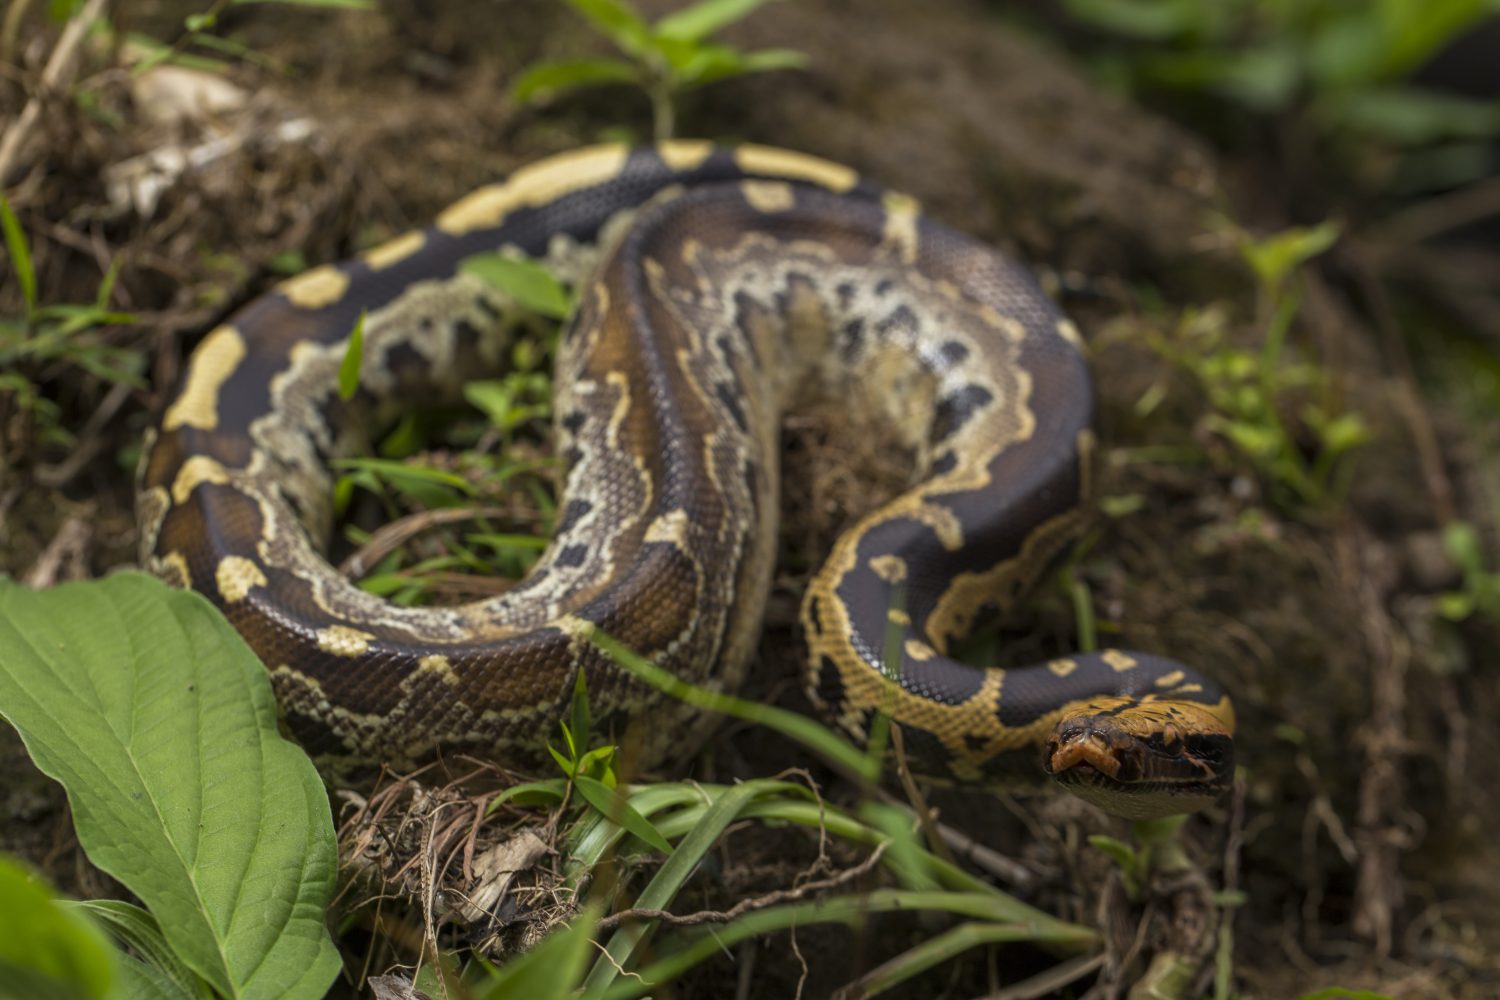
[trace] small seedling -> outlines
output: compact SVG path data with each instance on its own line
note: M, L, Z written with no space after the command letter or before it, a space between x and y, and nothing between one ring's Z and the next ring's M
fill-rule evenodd
M652 104L655 136L658 140L670 138L675 132L676 102L682 93L726 78L777 69L800 68L808 61L803 53L788 49L769 49L747 52L710 40L711 35L764 5L769 0L701 0L649 24L627 0L566 0L626 57L591 57L535 63L513 84L512 97L520 103L541 100L581 87L609 84L630 84L646 92Z
M1467 522L1455 521L1446 526L1443 533L1444 546L1448 554L1459 567L1463 576L1460 589L1439 595L1436 606L1438 613L1449 621L1462 621L1476 615L1500 619L1500 572L1486 568L1483 544L1475 527Z

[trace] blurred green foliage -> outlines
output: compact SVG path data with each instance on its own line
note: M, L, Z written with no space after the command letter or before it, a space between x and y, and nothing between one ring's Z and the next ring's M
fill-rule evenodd
M1453 40L1482 21L1500 14L1498 0L1173 0L1064 0L1065 9L1078 22L1127 42L1096 54L1095 64L1106 78L1127 90L1162 90L1203 94L1261 114L1305 113L1314 128L1325 136L1377 141L1405 154L1415 150L1440 151L1414 171L1408 163L1389 182L1407 188L1464 182L1487 168L1488 158L1475 143L1500 136L1500 102L1479 100L1428 89L1411 82L1412 75Z

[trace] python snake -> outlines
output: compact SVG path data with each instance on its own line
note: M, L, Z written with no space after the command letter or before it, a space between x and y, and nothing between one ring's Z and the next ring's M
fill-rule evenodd
M857 427L916 457L911 487L845 531L805 592L806 691L824 714L861 739L881 712L900 726L905 752L918 772L967 784L1035 784L1044 773L1114 813L1140 817L1198 809L1223 791L1232 771L1233 708L1218 686L1188 667L1157 656L1110 650L1009 669L970 667L947 654L979 622L1013 605L1084 523L1092 413L1091 381L1077 333L1021 268L840 166L776 148L675 141L641 149L604 145L546 159L453 204L428 228L284 282L206 335L142 455L138 506L143 564L168 581L213 599L267 665L290 731L323 760L404 764L459 750L509 762L533 760L584 672L596 717L618 733L631 727L648 761L688 747L703 728L693 711L643 686L589 641L598 628L686 680L720 691L737 687L756 644L774 561L778 496L778 432L783 415L819 401L837 401ZM459 607L400 608L358 588L322 557L333 524L331 460L351 454L402 407L455 396L466 377L499 369L527 316L518 303L459 267L467 256L501 250L543 260L577 279L592 271L561 344L555 377L556 446L565 470L554 538L534 569L510 592ZM342 400L337 375L358 316L365 314L359 392Z

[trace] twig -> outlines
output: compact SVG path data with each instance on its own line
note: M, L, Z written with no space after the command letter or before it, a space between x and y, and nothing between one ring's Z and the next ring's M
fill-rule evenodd
M1392 216L1378 227L1375 235L1380 242L1400 246L1416 244L1488 216L1500 214L1500 178L1488 178L1452 192L1426 199Z
M46 100L63 84L63 78L72 72L74 56L90 25L100 16L106 0L88 0L85 6L68 21L43 71L37 90L32 94L22 112L0 140L0 186L4 185L13 161L18 155L23 142L34 125Z
M1456 517L1453 487L1446 473L1437 436L1417 389L1415 372L1385 287L1364 255L1357 248L1351 255L1359 289L1381 338L1386 359L1395 368L1399 385L1396 402L1410 432L1438 525L1445 525Z
M476 519L506 516L507 512L501 508L487 507L460 507L439 509L415 513L384 525L373 533L367 542L340 564L338 572L351 579L361 578L383 559L411 538L435 526Z
M910 804L915 811L930 849L942 860L957 867L956 861L948 845L937 829L935 814L912 775L905 752L901 726L893 721L890 727L890 735L899 777Z
M1400 767L1409 748L1405 730L1406 706L1405 681L1410 658L1410 646L1394 628L1385 611L1365 557L1370 542L1360 532L1344 531L1337 536L1338 555L1359 599L1369 653L1371 701L1370 715L1358 738L1365 760L1360 779L1355 838L1360 849L1354 898L1353 926L1356 934L1371 941L1379 958L1390 955L1396 913L1401 901L1400 851L1409 845L1396 822L1405 802L1405 785Z
M17 39L21 23L34 0L14 0L4 17L3 24L0 28L0 65L8 65L14 62Z
M954 851L957 857L1000 879L1019 891L1027 892L1035 888L1037 881L1036 875L1024 865L975 840L960 830L938 821L936 828L943 841Z
M35 477L37 484L50 489L57 489L67 484L94 458L104 443L104 431L121 407L130 397L133 387L127 383L119 382L111 388L77 437L79 443L65 459L55 464L40 465L36 468Z
M890 842L886 841L878 845L863 862L827 878L806 883L793 889L777 890L763 895L742 900L727 911L698 911L688 914L678 915L666 910L646 908L627 909L604 918L599 925L600 932L613 930L627 920L655 920L669 925L680 926L727 923L747 913L785 902L801 900L813 893L843 885L868 873L878 864Z
M68 517L55 535L22 578L24 585L33 589L44 589L58 582L59 578L70 579L84 575L80 568L86 565L84 555L93 533L90 516L93 512L91 506ZM65 565L71 568L71 572L64 572Z

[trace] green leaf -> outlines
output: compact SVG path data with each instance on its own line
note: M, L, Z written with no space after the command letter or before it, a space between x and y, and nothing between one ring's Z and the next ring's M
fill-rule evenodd
M1130 873L1134 871L1137 865L1137 856L1135 850L1128 844L1115 838L1104 835L1090 835L1088 839L1089 844L1109 857L1125 872Z
M575 786L583 797L596 810L609 819L617 823L646 844L669 855L673 852L672 846L647 819L631 806L621 793L596 779L580 773L574 775Z
M362 10L374 10L379 8L376 0L232 0L231 6L238 6L256 3L272 3L291 6L299 6L319 8Z
M591 22L595 28L607 37L627 55L642 57L653 51L654 46L650 28L632 6L624 0L565 0L576 10Z
M861 780L874 781L879 777L880 763L817 721L789 710L733 697L694 686L650 662L605 633L595 630L589 636L591 642L608 654L616 663L647 683L688 704L763 725L807 747Z
M530 260L498 254L482 254L466 258L460 265L460 270L477 276L514 299L521 305L549 318L565 319L572 307L568 292L546 268Z
M690 88L702 86L735 76L780 69L803 68L809 59L804 53L788 49L770 49L747 53L721 46L701 47L679 70L680 86Z
M0 225L11 260L11 267L21 291L28 314L36 308L36 287L34 267L28 240L7 199L0 195Z
M133 993L161 1000L198 1000L208 994L202 980L183 964L172 951L155 919L145 910L124 901L104 899L69 902L68 906L90 916L109 933L119 948L130 950L131 954L122 956L126 961L126 978L133 977L144 982L143 992Z
M336 459L332 464L337 468L354 470L377 476L396 487L409 490L423 485L440 485L470 496L476 491L471 483L458 474L422 465L375 458Z
M1340 235L1340 227L1335 222L1326 222L1311 228L1295 227L1262 239L1246 241L1241 245L1241 255L1251 267L1263 289L1274 292L1295 269L1332 247Z
M0 856L0 998L57 998L63 1000L109 997L115 977L114 956L106 938L85 916L64 906L41 880L4 856Z
M548 99L560 92L583 87L617 83L639 84L640 72L636 65L619 59L599 57L541 62L528 67L511 87L511 98L519 103Z
M585 971L587 960L594 952L593 935L600 918L598 908L590 906L575 916L567 926L554 931L528 952L499 969L490 984L476 989L474 995L483 1000L565 1000L572 997Z
M1446 620L1456 622L1465 620L1473 614L1477 606L1477 602L1473 594L1466 591L1447 592L1437 595L1435 606L1437 613Z
M64 785L80 842L93 862L136 894L158 919L176 956L225 996L236 998L319 998L339 970L339 958L323 920L333 890L336 855L327 795L308 757L279 735L275 701L263 666L221 615L197 593L176 591L141 573L125 573L99 581L66 584L40 593L0 580L0 714L16 727L37 767Z
M1500 134L1500 101L1481 100L1408 86L1367 87L1354 92L1341 92L1325 96L1316 110L1333 124L1403 147L1420 147L1450 139L1490 139Z
M1389 995L1365 990L1357 990L1340 987L1331 987L1300 995L1299 1000L1396 1000Z
M547 747L548 751L560 768L570 779L576 776L576 762L571 757L560 752L553 747L548 742ZM566 727L563 727L566 735Z
M575 738L575 759L587 748L592 723L588 697L586 677L584 670L579 669L576 674L574 690L571 707L571 731Z
M1169 2L1143 2L1139 0L1065 0L1064 5L1069 15L1094 27L1127 37L1150 41L1165 41L1187 33L1198 24L1198 16L1182 4Z
M534 805L553 805L562 801L565 796L566 782L560 779L515 784L502 791L492 802L488 808L487 815L503 803L510 802L525 806Z
M701 0L656 21L652 33L659 38L668 38L687 41L698 41L743 18L772 0Z
M1471 523L1455 520L1448 523L1443 529L1442 538L1445 551L1466 573L1473 574L1483 571L1484 555L1482 542L1476 528Z
M367 311L362 309L351 331L346 349L340 364L338 378L338 386L340 398L347 401L358 391L363 349L363 330Z

